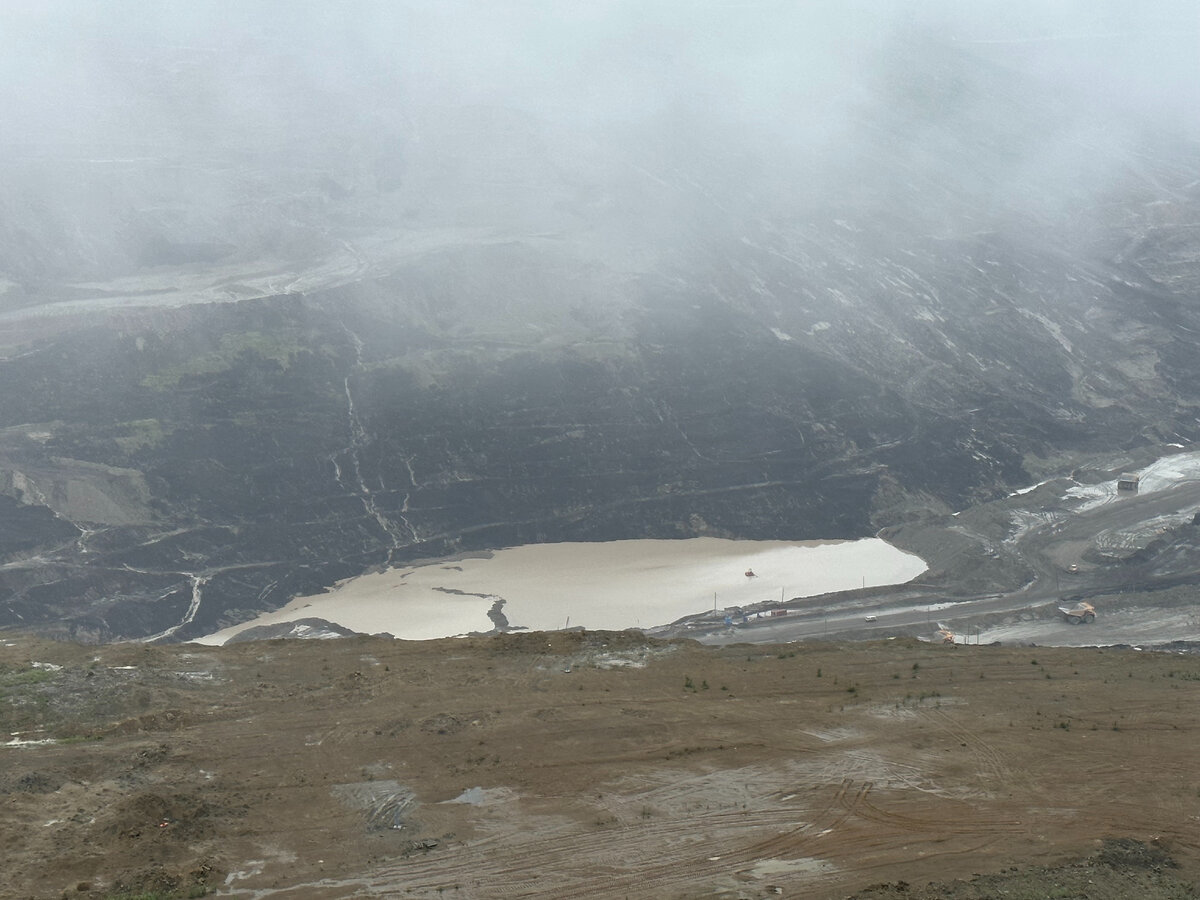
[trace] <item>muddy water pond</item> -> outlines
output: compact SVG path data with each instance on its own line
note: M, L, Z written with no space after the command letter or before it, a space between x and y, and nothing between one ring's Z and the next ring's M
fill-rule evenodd
M220 644L247 627L278 624L304 618L320 618L363 633L388 632L401 639L420 640L489 631L495 627L488 611L498 610L512 629L551 630L580 626L590 629L623 629L661 625L705 610L734 608L861 587L903 583L926 571L925 562L878 539L830 542L739 541L711 538L524 545L457 559L443 560L354 577L319 595L297 598L280 610L202 638L203 643Z

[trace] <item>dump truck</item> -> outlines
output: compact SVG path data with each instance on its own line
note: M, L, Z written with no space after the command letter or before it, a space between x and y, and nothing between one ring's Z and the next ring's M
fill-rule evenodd
M1058 610L1064 617L1066 621L1072 624L1091 624L1095 619L1096 615L1094 606L1087 602L1079 601L1071 605L1060 606Z

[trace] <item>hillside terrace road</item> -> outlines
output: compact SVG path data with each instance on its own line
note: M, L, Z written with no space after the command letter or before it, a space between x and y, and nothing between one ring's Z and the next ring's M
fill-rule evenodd
M1059 602L1061 598L1111 593L1123 586L1178 584L1200 581L1200 572L1156 574L1153 561L1123 566L1121 571L1086 560L1084 552L1100 543L1132 552L1176 524L1190 521L1200 506L1200 467L1193 473L1189 468L1177 481L1156 490L1140 493L1093 491L1092 497L1062 497L1060 504L1031 503L1027 509L1014 511L1014 518L1032 522L1002 544L1004 553L1011 554L1036 574L1030 582L1010 591L963 595L938 587L913 584L877 589L865 598L861 592L842 593L793 601L786 616L756 619L732 627L694 621L671 626L671 634L715 644L743 642L770 643L830 637L864 639L920 629L933 635L939 618L967 619L1015 612ZM995 543L954 521L946 527L990 547Z

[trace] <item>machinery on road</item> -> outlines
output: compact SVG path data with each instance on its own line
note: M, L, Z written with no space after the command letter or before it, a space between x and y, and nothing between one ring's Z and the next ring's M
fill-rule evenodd
M1096 615L1094 606L1090 603L1083 601L1078 601L1074 605L1068 606L1066 605L1058 607L1058 611L1063 615L1067 622L1074 624L1091 624L1095 619Z

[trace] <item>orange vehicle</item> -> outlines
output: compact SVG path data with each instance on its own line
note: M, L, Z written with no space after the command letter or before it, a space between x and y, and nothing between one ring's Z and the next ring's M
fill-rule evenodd
M1072 606L1060 606L1058 610L1070 624L1090 624L1095 620L1096 614L1094 606L1090 603L1083 601L1078 601Z

